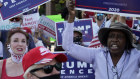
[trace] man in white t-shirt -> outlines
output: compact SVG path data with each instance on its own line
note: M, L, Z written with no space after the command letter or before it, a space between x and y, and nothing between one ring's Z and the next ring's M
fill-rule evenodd
M98 32L100 29L101 28L105 27L109 27L111 23L111 22L115 21L116 15L114 15L107 21L106 22L106 18L105 14L101 13L97 13L95 16L96 24L94 21L93 24L93 38L88 47L93 47L94 48L101 47L101 44L98 39Z
M112 21L114 21L114 20L116 16L117 15L113 15L108 21L106 21L106 17L105 14L101 13L97 13L95 16L96 24L94 21L93 24L93 35L95 36L99 35L98 34L99 29L105 27L109 27Z

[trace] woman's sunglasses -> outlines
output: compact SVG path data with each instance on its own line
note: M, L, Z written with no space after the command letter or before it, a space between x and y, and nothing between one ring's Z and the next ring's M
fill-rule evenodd
M15 18L11 18L10 21L16 21L16 22L21 20L21 18L17 17Z
M29 72L32 73L32 74L37 71L42 69L46 74L48 74L52 72L53 71L53 67L55 67L56 70L59 71L62 69L62 64L61 63L57 63L54 65L49 65L39 68L34 69Z

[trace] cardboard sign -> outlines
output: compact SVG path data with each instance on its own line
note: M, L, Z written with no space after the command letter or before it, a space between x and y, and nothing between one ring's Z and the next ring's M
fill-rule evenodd
M56 34L55 33L55 22L46 17L47 16L42 15L40 19L39 18L38 28L42 29L43 31L44 29L45 35L46 33L48 37L51 37L55 39Z
M18 23L19 24L9 22L9 20L4 20L6 21L0 21L0 30L9 30L13 28L21 27L22 26Z
M23 22L22 27L29 27L33 29L31 30L33 30L38 27L38 23L39 17L40 19L39 13L33 13L35 14L23 15Z

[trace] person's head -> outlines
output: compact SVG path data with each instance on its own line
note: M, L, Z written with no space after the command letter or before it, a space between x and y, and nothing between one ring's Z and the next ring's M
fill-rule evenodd
M10 19L9 20L10 24L17 24L21 25L23 22L23 15L19 15L19 16L14 17Z
M112 14L107 14L107 20L112 19L110 18L114 15Z
M25 53L26 49L27 51L28 41L29 37L28 34L21 29L19 28L15 29L11 29L8 34L7 41L6 45L7 43L7 48L13 50L11 51L15 54L20 54L18 55Z
M73 36L74 40L74 43L77 44L82 45L82 32L78 30L75 29L74 32L74 38Z
M123 53L125 50L128 51L130 50L135 47L133 47L133 42L132 38L133 38L131 29L130 29L128 25L127 25L123 23L117 22L112 24L111 24L109 28L103 28L99 30L98 35L100 41L102 45L108 48L111 53Z
M97 13L95 14L96 22L99 21L103 21L105 17L105 14L101 13Z
M24 72L24 78L27 79L60 79L60 72L62 65L62 64L60 63L65 62L67 61L67 57L63 54L54 54L51 52L46 48L42 46L38 47L32 49L27 53L24 55L22 63L25 74Z

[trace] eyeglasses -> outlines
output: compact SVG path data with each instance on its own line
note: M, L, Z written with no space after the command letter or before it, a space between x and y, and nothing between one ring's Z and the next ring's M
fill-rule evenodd
M11 18L10 21L16 21L16 22L21 20L21 18L17 17L15 18Z
M103 16L105 14L99 13L98 12L97 16Z
M57 63L54 65L47 65L43 67L34 69L30 71L31 74L35 74L33 73L42 69L46 74L52 73L51 72L53 71L53 67L55 67L56 70L59 71L62 69L62 64L61 63Z

